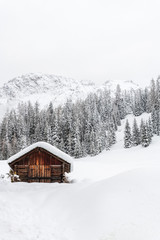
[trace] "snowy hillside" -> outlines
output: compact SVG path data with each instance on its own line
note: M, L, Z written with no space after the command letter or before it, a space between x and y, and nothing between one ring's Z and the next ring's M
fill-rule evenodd
M74 161L74 169L69 178L74 182L71 184L52 184L34 183L30 184L24 183L14 183L1 179L0 184L0 238L4 240L12 239L15 240L32 240L30 239L39 240L51 239L58 240L86 240L90 239L95 240L149 240L158 239L160 234L159 226L160 216L160 207L159 203L160 197L160 189L159 185L160 179L160 150L159 146L160 142L160 138L155 136L150 146L146 148L139 146L128 149L123 149L123 133L126 119L118 129L117 136L117 143L112 147L110 151L104 151L97 156L79 159ZM9 170L6 161L0 161L0 174L4 174ZM144 114L136 119L140 123L141 117L148 120L149 114ZM133 116L129 114L128 119L131 124L133 121Z
M115 91L118 84L119 84L122 90L135 90L139 88L140 88L142 87L138 84L130 80L129 82L129 80L127 81L114 80L114 81L109 80L107 81L101 86L109 89L112 91Z
M56 97L60 96L60 100L61 99L61 95L65 96L66 98L72 96L73 99L78 95L82 94L81 97L94 89L94 84L90 82L85 83L71 78L67 78L60 76L44 74L37 74L32 73L24 75L18 77L11 80L7 83L3 85L3 86L0 90L0 96L12 99L22 100L24 97L24 101L30 96L35 95L35 98L40 98L36 100L40 100L41 96L41 94L48 94L51 99L55 101L56 99L56 103L60 104L60 103ZM38 96L35 94L39 94L39 96Z
M155 160L157 162L160 160L158 155L160 151L159 149L160 137L154 137L152 144L148 148L144 148L140 145L141 146L134 147L127 149L124 148L124 130L127 118L131 126L135 117L131 114L126 117L126 119L122 120L122 125L118 129L116 133L116 137L117 141L108 151L104 151L98 155L93 157L89 157L78 159L74 165L74 171L70 175L71 180L80 181L84 181L85 179L91 181L103 180L103 179L114 176L116 174L122 173L129 170L141 167L147 166L148 162L150 166L150 160L152 157L152 152L154 148ZM141 119L148 120L151 115L145 113L140 116L136 117L138 125L140 125ZM97 172L97 168L99 169ZM85 165L84 163L85 160Z
M80 81L70 78L60 76L45 74L37 74L31 73L29 74L23 75L15 78L9 81L0 88L0 109L1 117L5 113L7 109L15 108L21 101L26 102L30 101L34 104L37 100L40 104L41 108L49 104L52 100L54 107L65 103L67 99L71 99L74 101L78 99L84 99L89 93L93 93L101 89L107 88L114 92L118 83L122 86L122 89L136 89L140 86L131 81L108 81L104 84L100 86L95 86L94 82Z
M30 73L32 74L27 74L13 79L9 81L0 88L0 103L1 101L0 109L2 113L8 108L16 107L18 103L31 101L32 103L39 102L41 107L43 107L51 101L53 102L54 106L62 105L66 100L71 98L74 101L80 98L85 98L90 92L94 92L96 88L93 83L89 82L85 82L79 81L69 78L59 76L43 74L36 74Z

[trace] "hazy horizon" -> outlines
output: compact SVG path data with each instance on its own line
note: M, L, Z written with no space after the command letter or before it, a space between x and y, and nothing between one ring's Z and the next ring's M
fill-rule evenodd
M50 0L13 0L0 0L0 30L1 36L0 53L0 63L1 67L0 76L0 85L15 77L32 72L37 73L54 74L81 80L88 80L100 83L110 80L130 80L147 86L152 78L156 79L160 73L159 68L159 64L160 46L159 48L160 36L159 29L160 17L159 13L160 3L158 0L148 1L136 0L133 2L125 0L120 1L116 0L111 1L107 0L80 0L82 1L70 0L66 1Z

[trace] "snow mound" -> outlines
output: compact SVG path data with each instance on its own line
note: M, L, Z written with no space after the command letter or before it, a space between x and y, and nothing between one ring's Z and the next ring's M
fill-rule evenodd
M138 240L143 239L147 240L156 239L160 234L159 224L160 218L160 205L159 207L160 191L159 185L160 179L160 166L156 167L147 167L131 170L97 182L84 182L73 184L51 184L35 183L31 184L23 183L0 183L0 226L1 238L4 240L12 239L21 240L37 239L42 240L46 239L63 240L86 240L90 239L97 240L104 240L108 239L117 240Z
M10 181L9 173L10 169L10 168L6 160L2 160L4 161L0 161L0 182L9 181Z

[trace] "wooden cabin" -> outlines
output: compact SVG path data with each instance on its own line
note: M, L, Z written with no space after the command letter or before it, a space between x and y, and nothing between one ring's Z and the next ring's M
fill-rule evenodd
M49 183L54 182L60 182L58 183L64 182L64 178L65 172L68 173L71 171L72 167L72 158L63 152L51 145L47 143L43 142L38 142L24 149L18 153L8 159L8 163L12 170L13 170L14 174L19 176L20 181L27 182L45 182Z

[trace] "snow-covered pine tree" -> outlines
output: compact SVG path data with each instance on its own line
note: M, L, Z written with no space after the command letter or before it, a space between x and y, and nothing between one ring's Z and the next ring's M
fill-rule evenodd
M90 143L89 147L90 145L89 150L89 154L92 156L96 155L95 142L95 134L93 128L90 135Z
M151 118L153 131L153 134L156 134L157 132L157 122L156 115L156 111L153 107L151 114Z
M146 86L144 93L145 103L145 111L148 113L150 113L152 108L151 103L151 95L149 90Z
M132 141L131 130L128 119L126 121L124 135L124 147L126 148L130 148L132 145Z
M106 147L106 126L105 128L106 124L102 122L101 122L98 134L99 136L99 142L100 140L99 148L99 152L103 151Z
M73 151L73 156L77 158L83 157L82 156L82 148L80 140L79 126L78 122L79 124L79 120L76 125L75 134L74 143L75 143L73 147L74 148Z
M105 148L107 151L110 150L111 145L110 144L108 133L109 132L106 132L106 136L105 141L106 139L105 144Z
M154 121L155 125L155 135L156 133L159 137L160 133L160 110L158 109L154 111L154 115L155 121L154 119L155 123Z
M133 123L132 132L132 140L133 146L136 146L140 144L140 133L137 123L136 118L135 118Z
M121 89L119 83L116 88L115 100L115 104L117 105L120 117L120 119L124 119L124 118L126 114L124 103L124 98L123 98Z
M6 114L3 120L2 120L0 132L0 147L1 159L3 159L3 160L8 158L9 156L9 151L8 144L9 146L8 135L8 121L7 116Z
M1 152L4 160L5 158L5 160L9 158L7 157L10 157L9 152L9 144L5 141L2 142Z
M108 140L109 148L114 144L116 143L116 138L115 129L114 125L113 118L110 118L108 126L107 136Z
M53 103L51 102L50 101L49 106L46 113L47 115L47 120L50 126L51 126L54 120L54 114Z
M154 106L155 110L160 110L160 77L158 77L156 83L156 90L155 101L155 105Z
M54 123L54 125L52 121L51 126L51 144L56 147L59 148L60 142L60 136L59 132L60 134L58 120L57 115L55 115Z
M156 97L156 87L155 80L153 79L151 80L150 89L151 87L150 93L151 105L151 109L153 109L155 105Z
M29 132L29 136L30 142L31 144L35 142L35 131L36 127L35 120L35 115L34 108L29 100L28 104L28 108L27 111L28 109L27 116L28 120L27 120Z
M152 139L153 136L153 126L152 122L151 117L149 117L148 124L149 132Z
M143 124L141 124L141 143L143 147L145 147L149 146L150 142L150 139L147 127L147 126L143 121Z
M141 89L137 89L139 90L135 91L134 95L133 104L133 113L135 116L139 116L143 113L144 109L143 104L144 104L143 102L142 91Z
M146 125L148 137L149 143L150 144L152 140L152 131L149 125L149 121L146 121Z

